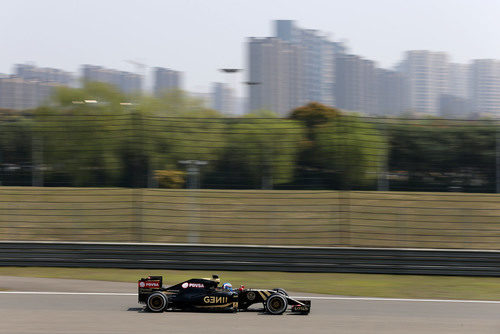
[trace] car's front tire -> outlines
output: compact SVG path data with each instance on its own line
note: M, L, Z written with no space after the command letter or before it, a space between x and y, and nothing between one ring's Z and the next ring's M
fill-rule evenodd
M285 289L280 288L276 288L272 290L277 291L275 292L279 293L285 296L289 296Z
M166 295L160 292L155 292L148 297L147 302L147 309L152 312L163 312L167 307L168 303L168 299Z
M275 315L279 315L284 313L288 307L288 303L286 297L280 293L276 293L274 294L273 294L267 299L266 304L266 311L271 314Z

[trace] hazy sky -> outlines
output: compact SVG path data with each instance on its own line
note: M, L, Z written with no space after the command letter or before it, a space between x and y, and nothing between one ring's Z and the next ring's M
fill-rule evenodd
M185 77L186 88L195 91L208 91L210 82L229 80L216 70L222 67L245 68L246 58L245 45L246 37L258 37L271 36L273 32L271 21L275 19L295 19L301 27L315 29L330 33L332 41L346 39L351 52L376 61L383 67L390 67L401 59L403 51L413 49L426 49L448 52L454 62L465 62L477 58L500 58L500 0L309 0L162 0L96 0L37 0L0 0L0 73L11 73L13 64L33 61L39 66L60 68L76 72L81 64L87 63L135 72L134 67L124 60L136 60L151 66L167 67L186 72Z

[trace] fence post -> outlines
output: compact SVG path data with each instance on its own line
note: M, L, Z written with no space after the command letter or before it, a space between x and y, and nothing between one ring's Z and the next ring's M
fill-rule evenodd
M134 135L132 136L133 140L138 142L138 146L132 143L132 147L140 149L140 152L133 152L134 160L133 166L134 170L132 175L133 179L132 184L132 198L135 224L134 229L135 242L141 243L143 240L142 203L143 199L142 188L142 175L140 165L141 163L139 155L140 153L145 151L144 142L142 135L142 124L139 112L136 108L133 108L131 113L132 121L132 131Z
M349 120L349 115L339 116L340 124L339 132L343 140L340 140L341 144L341 154L340 154L342 161L340 164L341 168L341 175L339 195L340 218L339 225L339 230L340 244L343 246L350 246L351 243L350 238L350 216L349 212L350 208L349 202L350 182L350 178L348 172L350 166L349 149L350 151L348 134Z
M139 187L134 187L136 188L132 188L132 197L135 221L134 236L135 234L135 242L141 243L143 241L142 230L142 189Z
M183 160L178 162L187 166L188 184L187 184L191 202L190 215L190 225L187 239L188 243L199 243L200 239L200 224L199 213L200 209L198 201L199 194L198 190L201 186L200 177L200 166L204 166L208 163L206 161L194 160Z

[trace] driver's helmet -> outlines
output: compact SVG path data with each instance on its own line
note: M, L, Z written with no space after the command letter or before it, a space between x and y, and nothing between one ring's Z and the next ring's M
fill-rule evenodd
M228 283L224 283L222 286L222 288L226 290L233 291L232 284L227 282Z

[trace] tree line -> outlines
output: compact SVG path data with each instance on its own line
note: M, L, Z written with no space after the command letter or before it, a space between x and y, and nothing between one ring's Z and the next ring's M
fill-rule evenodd
M402 119L365 117L317 103L311 103L293 110L285 118L264 110L237 117L228 117L208 108L199 100L179 91L170 91L159 97L124 95L108 85L100 83L87 83L82 89L59 88L48 105L24 113L2 112L0 120L0 182L4 185L36 185L85 187L92 186L148 187L185 187L190 178L199 177L202 188L260 189L343 189L491 191L495 189L497 125L490 120L468 121L433 119ZM204 162L195 170L189 168L191 161Z

